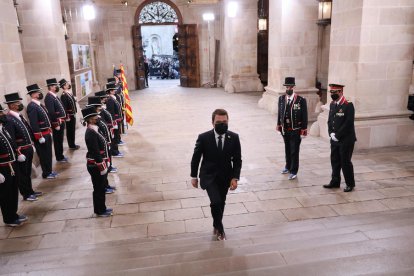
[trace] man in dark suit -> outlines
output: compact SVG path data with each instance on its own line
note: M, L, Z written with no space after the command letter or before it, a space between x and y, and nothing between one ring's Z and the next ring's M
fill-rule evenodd
M149 66L148 59L146 58L144 58L144 65L145 81L145 86L148 87L149 87L148 81L149 71Z
M322 187L327 188L340 188L341 177L340 173L342 169L346 184L344 192L351 192L355 186L354 172L351 160L356 139L354 123L355 117L355 110L353 104L345 99L343 95L343 89L344 85L334 84L329 84L329 87L332 100L330 104L330 108L328 122L328 130L331 140L331 155L332 177L329 184Z
M48 111L50 121L52 125L53 137L53 142L56 160L59 162L65 163L69 161L63 154L63 145L64 133L65 125L66 113L61 101L56 95L59 91L57 80L55 78L46 80L47 86L49 91L46 95L44 100L46 108Z
M217 236L217 240L225 240L226 238L222 221L225 205L226 196L229 188L234 191L237 187L237 183L240 177L240 173L242 165L240 140L238 134L228 131L228 113L223 109L216 109L212 115L212 121L214 129L206 132L199 135L197 140L191 162L191 182L194 188L198 188L198 171L200 160L202 159L199 176L201 188L207 191L211 204L210 203L213 222L214 232Z
M34 143L39 159L42 170L42 177L46 179L53 179L57 177L57 173L52 171L52 145L51 126L48 113L44 105L41 104L40 100L44 98L41 90L37 84L33 84L26 87L30 96L31 100L27 107L27 113L29 120L30 125L33 132L34 138Z
M289 174L288 180L292 180L296 178L299 167L299 156L300 146L302 138L307 136L307 126L308 122L307 105L306 99L294 93L295 81L295 77L286 77L284 85L286 88L286 95L279 96L278 107L278 120L276 130L282 134L285 146L285 155L286 163L285 168L280 172L283 174Z
M24 107L21 101L22 101L18 92L5 94L5 103L9 106L9 111L7 115L7 124L4 126L15 144L17 155L17 162L16 167L18 171L18 188L25 201L35 201L44 193L34 191L32 187L32 181L31 177L32 171L32 163L34 151L33 148L33 142L34 138L30 127L27 121L20 113Z
M114 138L111 143L118 145L120 143L121 139L120 131L122 122L122 109L121 105L117 100L115 94L116 88L115 84L111 83L108 83L107 86L106 90L109 96L106 102L106 110L111 114L112 118L116 123L116 124L113 129L114 129ZM114 153L112 156L116 158L120 158L124 157L123 153L122 153L118 151L118 154Z
M79 150L80 146L75 144L76 121L77 105L77 101L75 97L70 90L72 85L64 79L59 80L59 85L63 90L62 94L60 99L65 110L66 116L65 121L66 119L66 132L67 142L70 149L75 150Z

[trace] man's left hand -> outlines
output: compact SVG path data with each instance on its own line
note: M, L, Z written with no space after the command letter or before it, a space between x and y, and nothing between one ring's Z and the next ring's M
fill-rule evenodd
M230 183L230 190L236 190L238 185L237 182L239 181L236 179L232 179Z

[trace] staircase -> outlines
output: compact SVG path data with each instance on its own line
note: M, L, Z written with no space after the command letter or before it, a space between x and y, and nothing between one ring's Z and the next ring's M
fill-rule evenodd
M38 249L30 251L9 253L0 255L0 274L13 274L18 275L25 273L36 275L202 275L210 274L219 275L374 275L414 275L414 208L402 210L291 222L279 224L231 229L227 231L227 241L221 242L215 241L211 232L184 234L154 238L114 241L97 244L58 248Z

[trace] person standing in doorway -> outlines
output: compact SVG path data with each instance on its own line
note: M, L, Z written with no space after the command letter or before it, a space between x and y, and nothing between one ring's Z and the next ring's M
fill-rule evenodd
M296 179L299 167L299 156L300 146L302 138L307 136L307 127L308 121L307 104L306 99L298 95L294 92L295 84L295 77L286 77L284 85L286 88L286 94L279 97L278 104L278 112L277 131L282 134L285 146L285 157L286 163L284 169L280 172L283 174L289 174L288 180Z
M229 119L227 111L223 109L216 109L212 114L212 119L213 129L199 135L195 145L194 151L191 162L191 182L194 188L198 188L198 176L200 179L200 184L201 188L207 191L211 204L210 204L213 221L214 233L219 241L226 240L223 223L222 222L225 205L226 197L228 190L236 190L242 165L241 148L239 137L235 132L228 131L228 123ZM201 158L202 158L199 175L198 170Z
M331 148L331 157L332 175L330 183L322 187L330 189L340 187L341 177L340 173L342 169L346 184L344 192L351 192L355 186L354 172L351 160L356 139L354 122L355 118L355 110L353 104L345 99L343 95L343 89L344 85L336 84L329 84L329 87L332 100L328 119L328 130L330 138Z

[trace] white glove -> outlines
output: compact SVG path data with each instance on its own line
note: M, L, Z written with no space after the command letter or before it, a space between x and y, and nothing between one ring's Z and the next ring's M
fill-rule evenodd
M0 184L4 183L5 182L5 178L3 174L0 173Z
M26 160L26 156L22 154L18 155L17 161L20 162L25 162Z
M42 136L39 140L40 145L41 144L44 144L45 142L45 138L43 137Z
M60 126L58 126L54 129L57 131L61 130L60 129Z
M112 128L117 129L118 129L118 124L115 124L117 125L113 125L115 126Z
M100 175L102 175L102 176L107 174L108 171L106 167L103 171L100 171Z
M337 142L340 141L336 138L335 133L331 133L330 136L333 141Z
M64 121L68 122L70 121L70 118L69 118Z

